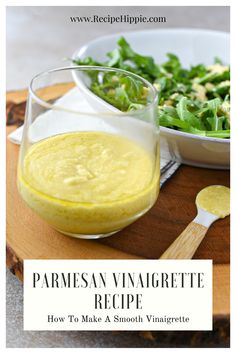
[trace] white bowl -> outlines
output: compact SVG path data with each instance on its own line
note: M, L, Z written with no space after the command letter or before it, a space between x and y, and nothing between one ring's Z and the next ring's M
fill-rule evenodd
M125 37L135 51L141 54L152 56L158 64L166 61L166 53L173 53L177 55L184 67L202 63L206 65L212 64L215 57L220 57L225 63L229 63L229 54L230 42L228 33L215 31L192 29L164 29L162 30L149 30L120 33L102 37L92 41L75 52L72 58L84 58L89 56L98 61L103 61L107 60L106 53L114 49L117 45L117 41L121 35ZM226 139L202 137L188 133L177 131L169 128L161 127L161 153L163 157L171 158L181 163L195 166L219 169L229 169L230 165L230 140ZM98 97L89 90L82 81L75 78L78 85L85 94L86 99L96 110L101 111L105 109L115 111L116 109Z

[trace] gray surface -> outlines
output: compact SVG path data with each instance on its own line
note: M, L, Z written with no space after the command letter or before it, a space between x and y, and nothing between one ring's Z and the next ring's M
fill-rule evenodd
M229 7L148 7L144 8L136 7L115 7L111 8L103 7L55 7L8 7L7 12L7 90L14 90L26 87L33 75L52 67L64 65L62 58L69 56L80 46L96 37L116 32L149 28L184 27L205 28L218 30L229 31ZM21 348L26 347L83 347L151 347L155 345L141 338L135 333L121 333L113 334L109 332L43 332L23 331L23 307L22 284L7 270L7 347ZM167 16L167 24L140 24L136 25L120 24L81 24L69 23L69 16L90 16L91 14L104 15L117 15L122 14L150 16Z
M9 90L28 86L30 79L36 74L49 68L64 65L63 58L71 56L74 51L87 42L97 37L121 31L138 30L149 28L185 27L204 28L221 30L225 31L229 31L229 10L225 7L214 7L214 9L209 7L148 7L144 8L136 7L129 7L123 8L115 7L111 8L103 7L93 7L89 9L86 7L41 7L8 7L7 12L7 89ZM164 16L168 19L166 23L129 25L125 23L105 24L72 23L68 20L70 16L89 16L95 14L116 16L122 14L128 14L131 16Z

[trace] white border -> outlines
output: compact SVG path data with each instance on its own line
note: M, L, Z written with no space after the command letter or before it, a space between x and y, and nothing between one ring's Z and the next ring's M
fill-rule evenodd
M0 317L0 331L2 334L0 337L5 342L6 333L5 320L5 303L6 281L6 268L5 264L6 262L5 257L6 253L5 252L6 246L5 242L6 228L5 220L6 208L5 200L6 194L6 187L5 189L6 181L6 177L5 173L6 169L6 160L5 162L6 150L5 140L6 136L5 131L6 127L5 114L5 95L6 81L5 66L6 68L5 59L5 27L6 29L5 20L5 9L1 8L0 17L0 32L3 38L1 38L1 44L3 43L4 47L0 49L0 56L1 54L0 62L2 63L0 67L1 72L0 75L2 79L2 82L0 86L0 117L4 119L0 119L0 139L1 143L0 156L0 164L2 171L0 174L0 214L1 218L0 223L0 259L3 263L0 268L0 282L1 286L0 299L0 307L1 305L0 313L2 314Z
M113 0L112 3L108 0L100 0L98 5L98 1L94 0L80 0L78 3L78 0L18 0L1 0L7 6L108 6L106 7L113 6L231 6L234 1L232 0L179 0L178 2L175 0L157 0L159 1L151 0Z
M76 350L80 352L93 353L100 351L109 353L122 350L122 353L137 353L147 353L147 349L151 352L180 353L186 352L190 350L189 348L179 348L171 349L155 348L151 349L143 348L132 348L128 349L106 348L102 349L88 348L49 348L36 349L29 348L15 349L5 348L5 236L5 173L0 173L0 194L1 198L0 203L0 212L1 218L0 227L1 237L0 258L2 262L0 273L0 282L1 286L0 299L1 312L0 321L0 347L2 353L8 352L21 353L29 352L40 353L43 351L45 353L71 351ZM1 46L0 50L1 60L0 74L1 80L0 88L1 98L0 102L1 104L0 111L1 115L0 124L1 143L0 154L0 161L1 171L5 170L5 121L4 117L5 111L5 40L5 6L98 6L97 0L40 0L0 0L0 7L1 11L0 24ZM235 36L236 20L236 5L234 0L184 0L180 1L174 0L147 0L143 1L137 0L113 0L112 5L110 0L99 0L99 6L197 6L231 6L231 39L234 44L236 40ZM231 349L215 348L207 349L203 348L197 349L191 349L195 352L204 353L210 352L219 354L229 352L235 352L236 348L236 342L234 333L236 332L236 288L235 284L236 274L236 239L235 217L231 217L231 291L231 299L233 299L231 306ZM235 128L236 124L235 119L232 119L232 144L231 151L236 151L236 137ZM232 68L232 79L235 84L236 81L235 73L236 51L232 50L231 60ZM236 180L236 164L231 153L231 178L232 182ZM233 185L231 190L232 212L236 211L236 199L235 186ZM235 91L234 89L232 103L232 117L236 117Z

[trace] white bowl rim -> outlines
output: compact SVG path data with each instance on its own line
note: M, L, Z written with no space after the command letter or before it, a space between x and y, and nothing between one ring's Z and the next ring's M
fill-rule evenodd
M72 59L74 59L80 55L82 55L86 48L90 45L94 43L98 42L102 40L120 36L123 36L127 34L131 34L138 33L136 34L156 32L161 33L167 32L169 33L173 32L174 33L179 32L179 33L183 32L188 33L192 32L199 33L204 33L213 35L218 34L216 35L224 36L230 38L230 34L228 32L222 31L198 28L180 27L172 27L174 28L158 29L148 29L133 31L123 31L106 35L96 38L88 42L75 51L72 56Z
M180 131L173 129L161 126L160 125L160 130L166 133L178 136L183 137L190 139L195 139L200 140L198 139L204 140L210 142L215 142L223 144L230 144L230 139L224 138L218 138L203 136L186 132Z
M72 60L82 55L89 45L91 45L105 39L118 37L119 36L124 36L127 34L131 34L138 33L136 34L145 33L157 32L160 33L166 33L164 32L171 33L182 32L189 33L193 32L198 33L205 33L211 35L218 35L230 38L230 34L228 32L215 30L203 29L184 27L172 27L174 28L158 29L148 29L133 31L124 31L102 36L94 39L88 42L84 45L75 51L72 56ZM185 137L191 139L199 139L207 141L215 142L223 144L230 144L230 139L224 138L220 138L208 137L181 131L170 128L160 126L160 130L164 132L172 135L176 135L181 137ZM104 101L105 104L111 106L106 102ZM95 97L96 95L90 91Z

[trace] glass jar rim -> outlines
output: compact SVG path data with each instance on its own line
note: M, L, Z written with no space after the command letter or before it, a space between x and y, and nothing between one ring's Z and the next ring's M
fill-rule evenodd
M134 73L121 69L110 67L101 66L79 65L74 66L68 66L56 68L48 70L41 72L33 77L29 85L29 92L30 94L38 104L46 108L55 110L64 111L77 114L90 115L97 116L103 114L113 115L117 116L127 116L127 112L130 115L134 115L141 112L144 112L152 107L156 106L158 102L158 93L154 86L150 82L138 75ZM84 71L89 70L106 71L123 73L127 76L131 76L143 82L147 86L149 87L152 93L153 97L152 102L147 103L144 107L131 111L126 112L120 111L115 112L111 111L99 112L87 112L72 110L56 104L52 104L45 100L39 97L35 90L33 86L36 80L42 77L55 72L66 71L68 70L79 70ZM109 105L111 105L108 102L104 101ZM99 96L96 97L100 98Z

